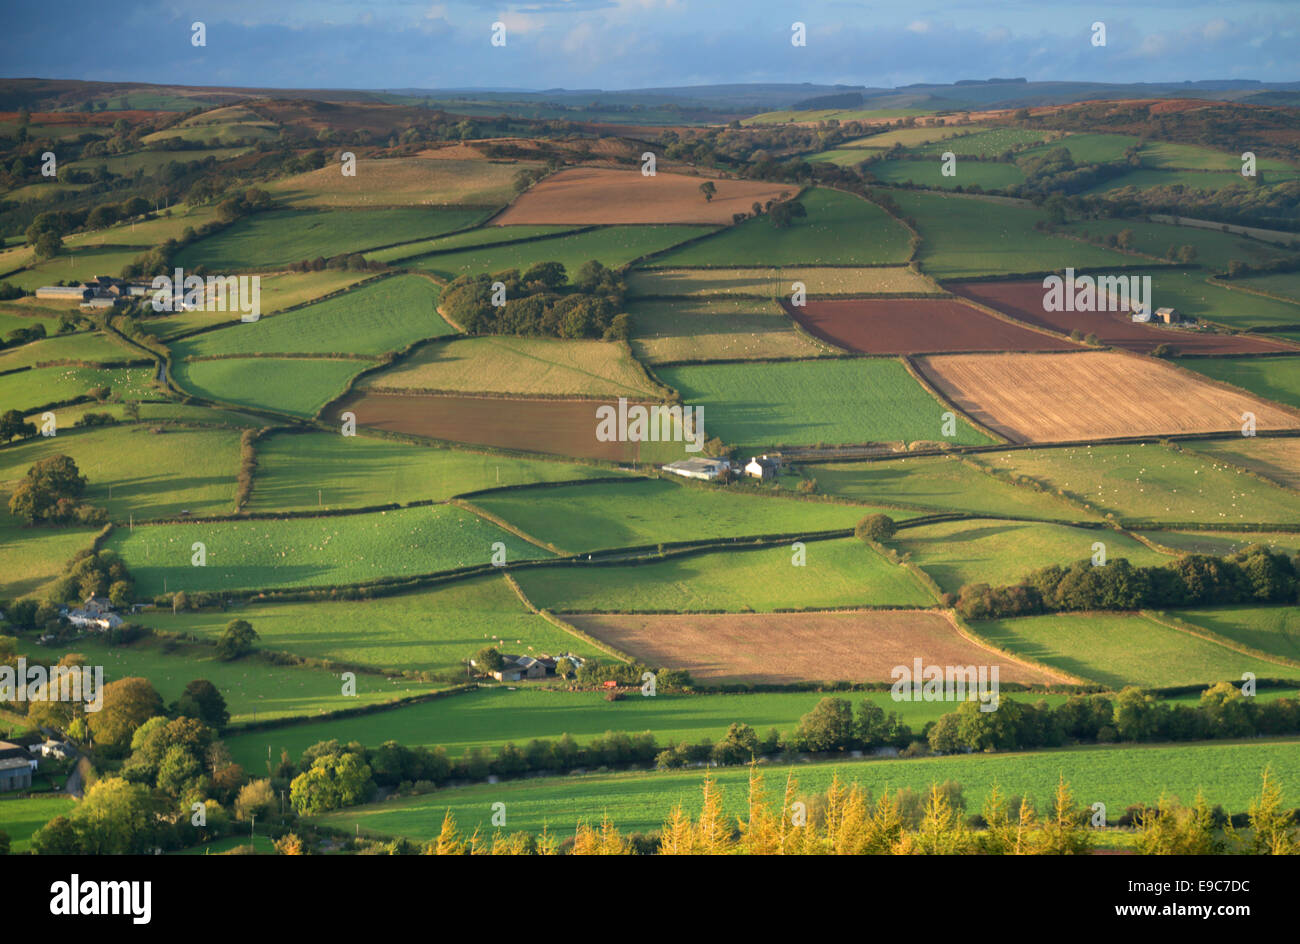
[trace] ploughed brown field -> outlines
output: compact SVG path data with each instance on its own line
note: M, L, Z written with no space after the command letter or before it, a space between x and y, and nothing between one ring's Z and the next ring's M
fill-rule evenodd
M1102 343L1141 353L1149 353L1162 344L1168 344L1176 354L1241 354L1284 350L1294 352L1294 347L1257 337L1206 333L1174 327L1162 327L1147 323L1134 323L1127 311L1104 312L1050 311L1043 310L1045 291L1040 280L1012 280L1004 281L946 283L944 287L955 294L974 300L1033 325L1065 333L1077 330L1083 335L1095 334Z
M532 224L625 224L696 223L731 224L734 213L751 212L752 203L796 195L797 186L659 172L654 176L643 176L639 170L580 167L555 173L521 195L509 208L492 222L497 225ZM712 180L718 192L708 202L698 188L707 180Z
M1244 412L1254 413L1257 429L1300 429L1300 412L1231 390L1159 360L1117 352L1085 352L1060 354L961 354L920 357L914 363L938 390L956 406L978 422L1017 442L1055 442L1151 435L1232 431L1241 430Z
M1050 683L1065 680L982 647L960 634L946 613L918 610L879 610L838 612L706 615L568 615L564 618L589 634L639 658L647 664L688 670L693 678L704 681L782 684L804 681L891 681L891 669L902 664L911 667L918 656L926 666L999 666L999 682Z
M814 336L848 350L870 354L909 354L976 351L1061 351L1080 350L1080 345L997 318L956 299L937 298L933 299L858 299L810 300L802 307L781 301L787 312Z
M638 461L638 446L642 458L649 461L651 449L665 449L672 444L603 442L596 439L596 410L601 400L523 399L519 398L362 393L351 395L338 405L338 411L354 411L360 426L462 443L623 462Z

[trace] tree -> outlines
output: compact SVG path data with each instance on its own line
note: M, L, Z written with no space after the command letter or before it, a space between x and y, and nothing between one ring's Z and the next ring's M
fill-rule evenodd
M139 727L152 717L162 714L164 705L161 698L151 683L146 678L128 677L106 684L102 690L103 703L100 711L88 714L90 731L97 744L112 751L124 751L131 743L132 736Z
M884 514L872 514L862 519L855 528L855 536L865 542L883 542L893 537L897 529L896 521Z
M275 811L276 803L276 796L269 779L257 779L242 786L235 801L234 808L236 818L241 821L249 821L254 817L265 818Z
M18 410L9 410L0 415L0 440L7 443L16 438L29 438L36 435L37 431L35 424L26 421L22 412Z
M84 493L88 481L80 473L74 460L66 455L59 454L40 460L31 467L11 496L9 504L10 513L31 523L42 520L57 521L69 520L78 500Z
M318 757L307 771L294 778L290 785L290 798L295 810L301 815L311 815L360 803L367 797L373 786L371 769L357 754L346 752Z
M795 740L809 751L819 752L848 749L857 743L857 726L854 720L852 706L846 699L829 697L821 699L815 707L801 718L795 733Z
M228 623L222 633L216 645L218 653L223 659L230 661L241 657L252 651L254 641L260 638L250 623L242 619L235 619Z
M716 187L712 180L703 182L699 187L699 190L703 195L707 203L711 201L716 193Z
M48 259L58 255L63 247L62 239L58 233L48 231L40 234L37 238L34 245L36 254L39 258Z
M173 713L197 719L216 728L224 727L229 721L230 717L226 701L211 681L200 679L188 682L182 694L172 706Z
M500 671L504 663L502 654L494 647L485 647L476 654L473 661L475 668L486 674Z
M1122 249L1128 250L1133 247L1134 239L1134 234L1131 229L1125 228L1118 233L1116 239L1117 245Z

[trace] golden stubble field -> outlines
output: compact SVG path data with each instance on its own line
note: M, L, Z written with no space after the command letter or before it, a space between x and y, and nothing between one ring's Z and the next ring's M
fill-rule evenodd
M920 610L865 610L861 611L709 615L671 614L617 614L565 616L567 620L591 635L653 665L688 670L696 680L783 684L804 681L890 681L893 667L903 665L910 667L918 656L926 666L999 665L999 682L1052 683L1064 680L983 647L960 635L947 612Z
M498 225L537 224L572 224L577 225L691 223L730 224L735 213L751 212L752 203L794 196L799 187L793 185L706 177L666 172L644 177L639 170L578 167L555 173L520 196L505 212L492 221ZM708 179L717 187L712 201L707 200L698 188Z
M1059 442L1150 435L1240 431L1245 413L1253 413L1258 430L1300 428L1300 413L1214 383L1155 359L1118 352L1084 352L1059 354L972 354L917 357L917 367L946 398L976 421L1017 442Z

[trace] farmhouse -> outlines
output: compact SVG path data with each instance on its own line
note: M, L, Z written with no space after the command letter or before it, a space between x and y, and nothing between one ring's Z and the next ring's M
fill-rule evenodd
M729 459L691 458L670 463L661 467L663 471L684 477L711 481L724 477L731 469L731 463Z
M39 744L34 744L29 747L31 754L37 757L46 758L52 757L63 761L76 755L76 749L70 742L49 739Z
M104 275L96 275L92 280L73 286L43 286L36 289L36 297L69 301L79 301L82 308L99 309L111 308L132 298L144 297L150 290L149 284L128 281Z
M780 459L766 455L752 458L744 468L745 475L762 480L775 478L780 470Z
M66 620L79 628L97 630L107 630L116 628L122 625L124 621L114 610L114 605L106 598L92 595L84 602L83 606L75 609L63 608L59 614Z
M37 766L37 761L21 746L5 741L0 741L0 792L29 789L32 783L32 774Z

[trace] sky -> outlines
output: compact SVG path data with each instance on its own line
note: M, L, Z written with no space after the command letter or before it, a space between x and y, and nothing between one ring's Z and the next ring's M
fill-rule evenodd
M0 74L7 76L277 88L590 88L617 89L756 82L843 84L883 87L995 77L1112 82L1248 79L1291 82L1300 79L1300 0L1157 0L1057 3L1046 0L894 0L890 2L735 0L543 0L504 4L495 0L140 0L77 0L33 3L4 0L0 21ZM806 46L791 44L793 23L806 24ZM192 45L192 25L204 23L207 46ZM1106 45L1093 45L1093 23L1105 23ZM505 24L505 45L491 43L495 23Z

